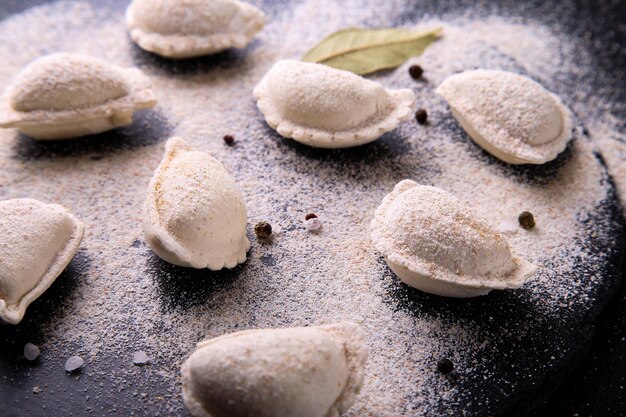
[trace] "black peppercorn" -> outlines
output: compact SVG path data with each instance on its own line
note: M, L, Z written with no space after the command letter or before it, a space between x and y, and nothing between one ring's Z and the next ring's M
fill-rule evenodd
M415 116L416 119L419 124L425 124L427 120L428 115L425 109L420 109L416 111Z
M272 233L272 228L270 224L264 221L261 221L255 225L254 230L255 233L258 239L265 239L269 238Z
M525 229L529 230L533 228L534 228L535 224L534 216L529 211L524 211L519 215L518 220L520 225Z
M225 135L223 138L224 141L226 145L232 146L234 143L234 137L231 135Z
M423 74L423 70L421 66L417 65L413 65L409 67L409 73L411 77L415 79L419 79L422 75Z
M443 358L438 361L437 366L438 371L444 374L449 374L454 369L454 365L452 361L451 360L446 358Z

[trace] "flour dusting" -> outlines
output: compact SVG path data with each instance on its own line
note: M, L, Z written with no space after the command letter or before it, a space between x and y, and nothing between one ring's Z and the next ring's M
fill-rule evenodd
M580 73L585 54L569 39L547 27L500 18L462 17L442 21L425 16L404 26L418 29L443 26L443 36L423 53L394 70L369 77L389 88L411 88L429 115L426 126L410 121L372 144L346 151L317 151L284 140L265 124L251 94L254 87L277 59L297 58L333 30L354 26L389 26L406 1L392 0L382 9L374 0L303 0L286 11L274 5L265 28L245 51L225 53L184 65L151 56L130 43L123 18L124 6L109 12L85 2L58 2L34 8L0 22L0 85L6 86L22 67L41 55L59 51L88 53L120 66L137 65L149 76L158 101L156 109L139 114L131 127L66 145L41 145L10 130L0 130L0 199L27 197L64 205L87 225L78 258L70 267L76 276L64 298L54 301L62 307L24 320L43 320L37 327L45 369L63 373L63 360L74 354L84 358L83 376L95 382L85 389L85 407L103 414L183 415L179 368L199 340L243 329L314 325L350 320L363 326L370 351L363 388L347 416L453 415L470 404L497 412L507 394L532 391L532 377L549 373L554 363L570 360L572 345L544 340L537 328L576 329L565 320L568 309L590 309L591 295L603 287L602 266L607 260L586 241L588 236L613 247L611 219L597 210L607 198L607 177L593 152L595 144L583 135L581 119L573 142L557 160L540 168L513 167L499 162L471 142L434 90L449 74L482 67L520 72L538 80L580 113L587 104L561 81L570 71ZM521 289L462 304L423 295L399 283L370 242L369 225L375 209L399 180L408 179L442 188L468 203L493 224L516 224L520 211L532 211L537 224L533 231L521 229L506 235L514 252L540 267L536 276ZM218 274L175 267L159 260L145 244L141 228L142 206L151 176L163 156L165 139L176 135L222 162L240 187L248 209L248 235L254 243L245 265ZM250 229L260 220L282 230L270 242L254 240ZM593 138L616 138L611 119L589 127ZM313 211L323 220L323 229L309 233L303 217ZM453 377L437 372L437 361L444 356L455 362ZM137 350L145 351L151 362L141 367L128 366ZM414 81L407 69L417 63L424 68L424 81ZM520 360L524 354L516 346L530 344L537 361ZM464 386L485 387L483 397L470 397ZM223 144L224 134L236 137L234 147ZM610 167L623 170L617 157L608 159ZM38 381L42 391L33 401L52 393ZM119 367L111 366L111 358L121 358ZM489 314L476 311L487 303ZM608 150L615 140L599 146ZM501 358L497 370L492 358Z

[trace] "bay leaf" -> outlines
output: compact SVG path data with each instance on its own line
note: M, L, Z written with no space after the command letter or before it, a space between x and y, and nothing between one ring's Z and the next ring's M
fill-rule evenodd
M442 29L438 28L426 31L413 31L398 29L376 29L350 28L338 31L328 36L306 53L303 57L302 61L321 63L336 68L350 71L360 75L366 75L380 70L394 68L402 64L410 57L421 55L427 47L441 36Z

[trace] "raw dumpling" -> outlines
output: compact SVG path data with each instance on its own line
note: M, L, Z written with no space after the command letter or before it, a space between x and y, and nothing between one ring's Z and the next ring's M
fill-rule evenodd
M186 58L215 53L230 48L244 48L263 27L265 22L265 15L261 10L249 4L235 0L133 0L126 11L126 19L131 38L144 50L169 58Z
M183 378L183 399L190 413L195 417L336 417L349 409L361 389L367 353L363 332L359 326L349 321L325 326L292 328L248 330L227 335L199 343L196 350L183 364L181 370Z
M537 270L535 266L513 255L506 239L495 230L468 205L445 191L435 187L420 185L408 179L397 184L392 193L386 196L376 211L371 224L372 240L377 250L382 253L391 269L403 282L422 291L442 296L459 297L471 297L485 294L494 289L518 289Z
M155 172L149 185L147 198L144 207L143 223L145 236L148 244L157 255L166 261L179 266L217 270L224 268L232 268L246 260L246 253L251 245L246 235L247 213L243 198L234 180L221 163L206 153L193 150L182 138L172 138L167 143L164 158Z
M132 123L133 111L153 107L156 102L147 77L137 68L121 68L89 56L64 53L58 53L38 59L26 67L17 77L0 103L0 127L17 129L25 134L37 139L63 139L99 133L105 131Z
M0 276L0 322L18 324L22 319L28 306L46 290L62 272L76 253L84 233L84 225L63 207L59 205L48 204L32 199L13 199L0 202Z
M388 90L378 83L366 79L347 71L335 69L321 64L309 63L293 60L281 60L275 64L256 87L254 93L259 109L263 113L268 124L283 136L313 147L330 148L339 148L355 146L370 142L397 127L400 122L411 117L415 102L415 95L410 89Z
M565 148L572 135L573 124L571 114L558 97L533 80L518 74L496 70L475 70L465 72L448 77L436 90L448 103L454 116L472 139L487 151L503 161L513 164L542 164L556 158Z

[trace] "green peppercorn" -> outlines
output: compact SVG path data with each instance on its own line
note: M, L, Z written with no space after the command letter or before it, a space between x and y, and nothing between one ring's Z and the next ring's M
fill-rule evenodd
M518 220L520 225L525 229L529 230L534 228L535 226L535 222L534 217L531 212L525 211L524 211L519 215Z
M257 223L254 228L254 231L258 239L266 239L270 237L272 233L272 228L270 224L267 222L264 221Z

